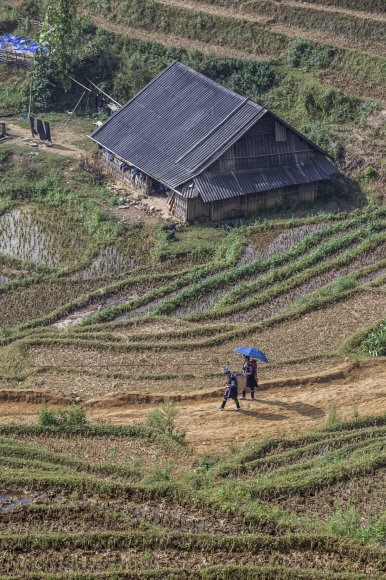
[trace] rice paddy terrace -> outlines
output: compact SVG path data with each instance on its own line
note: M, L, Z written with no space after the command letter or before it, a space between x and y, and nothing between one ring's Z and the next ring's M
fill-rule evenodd
M161 226L141 220L124 227L99 207L115 203L112 185L95 186L73 161L40 150L36 158L10 144L3 149L2 176L10 196L1 202L0 371L0 580L32 579L129 578L361 578L386 576L385 546L386 530L383 519L385 451L384 447L385 415L379 415L386 402L384 359L369 358L362 339L384 318L386 299L386 207L372 204L349 213L328 211L328 201L312 214L312 208L299 208L291 218L280 212L238 223L229 231L221 225L178 226L176 243L167 244ZM241 413L218 412L224 364L240 369L240 359L231 349L242 343L254 343L267 352L271 363L259 368L261 386L256 402L242 401ZM167 396L176 403L178 428L187 432L185 443L147 427L147 413ZM35 422L42 398L54 409L69 406L75 398L89 422L75 426L41 426ZM58 165L47 178L47 163Z
M328 85L358 96L383 99L383 90L386 81L384 71L384 44L386 32L386 16L384 4L380 1L316 0L301 2L297 0L258 0L254 1L236 0L192 0L188 2L179 0L164 0L121 3L111 0L104 4L102 9L96 10L93 2L86 2L87 9L94 13L96 24L121 34L144 39L160 41L165 44L195 49L205 53L239 56L249 58L277 59L285 53L295 39L304 39L311 43L318 52L316 60L309 59L306 69L317 69L319 80L323 86Z
M19 424L1 426L0 449L2 494L0 498L0 572L2 580L31 579L89 579L182 578L347 579L382 578L386 577L384 508L385 496L385 415L353 420L304 435L280 436L253 443L221 460L209 455L194 459L186 449L140 425L114 428L108 425L59 428Z
M4 213L2 219L4 230L15 228L23 215L29 215L24 231L26 252L32 252L41 265L20 260L17 242L13 236L13 247L3 238L8 251L0 297L3 332L2 385L29 388L50 386L70 395L75 385L84 381L82 399L125 391L160 393L202 391L213 386L222 365L229 363L238 369L241 363L232 349L239 342L256 343L270 354L271 363L260 370L264 380L325 370L343 362L349 349L343 345L353 334L381 320L385 312L386 251L386 212L384 207L371 207L349 214L323 214L311 217L241 225L230 232L210 226L182 228L178 234L179 242L169 246L155 231L153 240L157 251L147 264L136 265L135 260L113 245L96 249L86 262L82 256L69 267L60 267L59 261L71 258L73 252L88 251L81 227L68 249L48 234L40 237L38 245L34 246L36 231L28 226L31 214L15 208ZM206 243L212 229L218 245L211 248L211 255L197 254L197 243ZM49 249L56 243L61 247L62 256ZM15 279L11 281L8 260L12 260ZM46 266L54 258L58 265ZM192 251L180 252L184 246Z
M264 103L333 154L345 176L330 199L311 207L272 211L237 224L228 232L222 225L179 226L174 244L166 244L159 217L151 222L131 204L127 212L135 216L124 226L111 217L123 193L106 182L99 186L70 158L48 150L32 156L23 144L1 144L0 159L0 580L158 579L357 579L386 577L385 470L385 360L366 344L366 338L386 316L385 120L384 108L386 11L381 0L244 1L112 0L83 4L100 29L91 31L106 58L91 77L122 103L141 87L121 76L133 66L119 52L134 54L142 84L176 57L236 91ZM238 371L241 359L231 349L245 343L260 346L271 362L258 368L260 387L256 402L242 401L242 412L218 411L225 364ZM167 396L176 403L178 427L187 432L185 445L146 426L147 413ZM53 409L67 407L75 399L88 418L85 426L37 426L36 417L43 397ZM6 113L13 111L15 91L1 75L0 104L10 103ZM83 146L78 135L75 139L77 153ZM26 133L27 123L17 121Z

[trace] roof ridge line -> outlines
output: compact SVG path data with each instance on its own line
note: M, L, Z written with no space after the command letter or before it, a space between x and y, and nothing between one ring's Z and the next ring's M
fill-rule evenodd
M203 137L197 142L186 152L175 161L175 165L181 161L195 149L211 136L214 133L249 101L249 96L240 103L224 118Z
M193 76L198 76L202 79L209 84L214 85L218 89L220 88L222 91L234 96L239 99L243 99L242 95L241 95L219 83L199 72L191 68L188 65L178 60L176 62L180 65L189 71ZM250 102L255 106L262 108L259 104L254 101L248 96Z

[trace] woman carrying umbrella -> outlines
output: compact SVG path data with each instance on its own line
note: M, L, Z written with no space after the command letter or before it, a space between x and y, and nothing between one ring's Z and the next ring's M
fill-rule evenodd
M241 399L246 399L246 389L250 389L250 396L249 400L253 401L254 399L255 389L259 388L258 387L257 376L256 370L250 360L250 357L245 356L244 358L243 371L246 378L245 388L242 390L242 394Z
M244 359L243 372L246 377L246 382L245 387L242 392L241 400L246 398L246 389L249 388L250 390L251 396L248 400L254 400L254 392L258 387L256 367L252 363L250 360L251 356L252 358L260 360L264 362L269 362L265 354L257 348L248 346L241 346L232 350L239 353L244 354Z

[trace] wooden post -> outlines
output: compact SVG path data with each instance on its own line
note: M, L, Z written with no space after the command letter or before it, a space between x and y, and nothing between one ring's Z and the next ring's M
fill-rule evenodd
M146 195L150 195L152 186L152 177L151 179L148 175L146 178L146 185L145 189Z
M0 121L0 138L6 136L6 122L4 121Z

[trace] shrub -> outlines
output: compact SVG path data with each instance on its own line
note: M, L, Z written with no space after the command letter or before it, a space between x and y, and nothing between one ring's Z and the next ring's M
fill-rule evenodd
M84 411L74 403L72 404L70 408L56 411L48 408L45 400L43 399L41 407L38 413L38 424L41 426L50 426L73 425L86 425L88 422Z
M284 62L288 67L298 69L308 70L314 67L317 68L327 68L336 54L336 49L329 47L316 47L309 41L301 38L297 38L290 43L290 47L284 55Z
M150 410L147 415L147 421L148 425L160 433L162 433L181 443L185 440L185 433L178 430L176 423L176 419L179 413L179 411L174 403L166 396L158 408Z
M386 356L386 320L381 323L374 329L370 332L368 334L361 344L361 348L364 353L368 354L373 357Z
M340 414L337 411L335 402L330 402L326 422L326 427L332 427L340 423L341 423L342 419Z
M312 122L304 123L301 127L301 131L312 141L331 155L334 156L336 155L336 146L332 140L327 129L325 125L319 121L310 121Z

